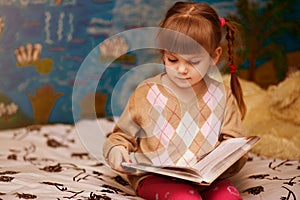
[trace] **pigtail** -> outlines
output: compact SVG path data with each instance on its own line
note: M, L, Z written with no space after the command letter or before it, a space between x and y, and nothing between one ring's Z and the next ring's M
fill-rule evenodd
M243 119L245 117L246 113L246 106L243 98L243 94L241 86L236 73L236 65L234 64L235 50L234 52L235 43L234 45L235 37L235 33L239 33L238 32L236 25L233 21L227 21L226 19L226 24L224 23L226 26L227 31L226 38L228 45L228 62L231 74L230 85L232 92L235 98Z

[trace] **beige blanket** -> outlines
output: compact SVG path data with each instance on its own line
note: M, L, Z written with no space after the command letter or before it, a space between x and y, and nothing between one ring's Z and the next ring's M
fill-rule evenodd
M244 120L245 134L248 135L257 135L261 137L261 141L254 147L253 152L270 157L285 159L293 159L300 158L300 70L292 73L284 80L278 84L270 86L265 90L254 83L241 79L240 82L243 89L245 102L247 106L247 114ZM225 84L229 85L229 77L227 74L224 78Z

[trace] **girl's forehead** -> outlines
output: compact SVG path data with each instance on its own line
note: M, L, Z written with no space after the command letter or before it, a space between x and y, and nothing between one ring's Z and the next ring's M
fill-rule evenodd
M165 55L169 56L180 57L184 59L189 60L193 59L202 58L208 56L210 55L205 51L202 51L198 53L188 54L179 54L174 52L166 51L165 50Z

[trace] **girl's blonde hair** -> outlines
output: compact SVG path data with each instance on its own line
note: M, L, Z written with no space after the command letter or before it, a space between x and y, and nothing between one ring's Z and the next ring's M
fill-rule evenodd
M216 48L220 46L221 41L222 37L222 28L219 17L215 10L212 7L205 3L185 2L176 2L167 12L164 19L161 21L160 26L162 28L179 32L191 38L201 45L208 53L212 56ZM234 61L235 54L234 47L234 41L237 34L238 36L238 31L236 23L232 21L225 19L226 23L225 24L227 32L226 34L226 38L228 46L228 60L227 64L231 69L231 77L230 86L242 116L244 118L246 111L246 106L243 97L242 89L234 69L235 68Z

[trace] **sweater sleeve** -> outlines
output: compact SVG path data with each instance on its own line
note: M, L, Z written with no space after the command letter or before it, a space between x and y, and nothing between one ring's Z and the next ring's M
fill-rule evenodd
M133 114L137 112L131 112L131 109L134 109L134 95L132 95L129 100L124 110L119 119L112 132L108 137L104 144L103 149L103 155L105 159L107 159L110 151L113 147L118 146L124 146L125 148L128 152L133 152L137 150L137 141L135 136L139 132L140 128L141 127L137 125L134 120L135 116Z
M243 132L242 124L241 115L237 106L235 102L234 96L229 88L226 88L226 104L225 108L224 119L221 131L221 136L224 140L225 139L229 137L241 137Z

